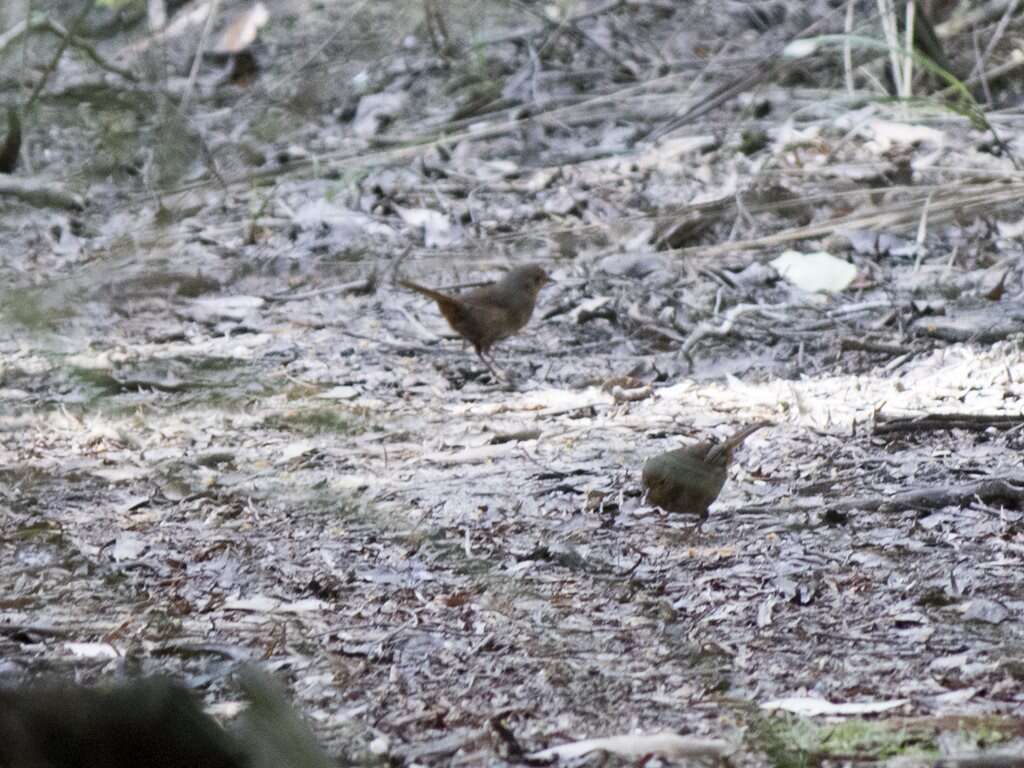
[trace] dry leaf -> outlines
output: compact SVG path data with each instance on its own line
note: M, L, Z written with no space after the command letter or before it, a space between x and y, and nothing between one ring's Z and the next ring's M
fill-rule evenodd
M228 54L237 54L244 51L255 42L259 31L269 20L270 16L268 9L262 2L257 2L248 9L236 17L224 31L219 40L213 49L213 53Z
M839 292L849 286L857 275L857 269L853 264L837 258L825 252L803 253L789 249L769 264L786 280L801 289L810 292Z

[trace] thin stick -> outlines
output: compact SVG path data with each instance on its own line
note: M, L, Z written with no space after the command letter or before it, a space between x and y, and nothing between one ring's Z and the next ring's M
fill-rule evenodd
M135 73L110 61L97 51L95 47L81 38L74 35L53 19L47 17L27 25L19 24L16 28L20 34L24 33L27 46L28 31L47 31L65 40L72 46L80 50L94 62L102 68L114 73L133 83L138 82L138 78ZM6 39L12 39L17 36L6 35Z
M20 90L24 93L27 87L28 61L28 36L26 32L22 47L22 69ZM24 23L26 31L30 24L33 8L33 0L27 0L26 5L26 14ZM24 107L20 107L19 119L23 126L26 122L28 115ZM20 155L27 160L31 154L23 148ZM30 174L32 171L32 167L27 165L26 169ZM23 104L27 102L23 98Z
M913 49L914 24L916 7L915 0L907 0L906 9L905 50L903 57L904 70L903 77L903 83L905 90L905 94L900 94L905 98L910 98L912 90L913 60L911 53Z
M892 0L877 0L881 22L888 49L891 71L897 94L902 96L904 90L902 82L902 70L899 59L899 39L897 27L895 20L895 10L892 4Z
M214 21L220 4L220 0L212 0L210 8L190 72L189 77L179 109L180 113L184 115L188 107L198 75L198 70L207 45Z
M854 0L847 0L847 5L844 26L844 33L845 39L843 45L843 58L846 89L848 94L852 96L854 94L855 86L853 76L852 51L852 44L850 39L853 29L854 9L855 5Z
M990 57L1005 33L1007 27L1010 20L1014 15L1018 6L1019 0L1011 0L999 21L984 51L976 62L974 72L973 70L970 77L979 76L985 82L984 65Z
M923 206L918 228L915 248L916 254L914 270L915 273L919 271L922 262L926 251L925 246L925 241L927 230L927 226L928 214L933 195L929 194Z
M86 0L82 9L70 27L70 34L63 38L57 50L23 108L25 112L29 110L39 96L56 67L78 29L95 4L95 0Z

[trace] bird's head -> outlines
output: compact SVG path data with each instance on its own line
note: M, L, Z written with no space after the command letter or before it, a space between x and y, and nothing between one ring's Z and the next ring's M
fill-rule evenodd
M543 287L552 280L540 265L528 265L512 270L505 279L507 283L514 286L518 289L536 296Z

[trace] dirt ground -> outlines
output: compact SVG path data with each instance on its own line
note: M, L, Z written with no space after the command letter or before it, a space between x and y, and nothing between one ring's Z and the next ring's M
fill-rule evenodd
M667 731L726 743L734 765L936 764L941 756L1024 752L1024 334L1019 117L1012 86L992 81L985 126L934 98L902 107L872 90L878 52L857 50L856 91L846 93L840 47L794 63L778 53L788 40L843 31L845 5L634 2L326 4L274 3L252 51L258 71L231 79L222 60L207 60L188 84L202 23L160 41L103 6L79 30L99 56L69 45L25 124L22 177L81 198L65 206L1 194L0 335L0 676L7 685L55 674L90 683L139 672L175 674L222 715L239 696L231 675L246 661L276 674L338 764L499 765L574 739ZM516 386L497 383L427 300L396 285L397 276L440 287L477 283L532 261L552 274L527 331L495 347ZM650 455L767 420L738 453L725 488L704 524L645 505L638 472ZM773 262L785 251L824 253L855 268L840 291L804 291ZM999 3L972 27L940 26L952 57L971 63L971 34L995 41L991 61L1002 61ZM2 105L18 105L21 44L3 52ZM246 5L225 1L212 40ZM827 260L814 269L830 280L843 269ZM878 35L871 5L857 23ZM69 25L68 10L37 9ZM43 52L28 79L43 77Z

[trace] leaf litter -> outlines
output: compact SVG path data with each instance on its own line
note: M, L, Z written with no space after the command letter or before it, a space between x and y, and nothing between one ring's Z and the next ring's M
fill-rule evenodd
M456 29L482 53L455 61L411 27L362 57L342 35L323 40L323 21L343 11L324 7L260 29L262 71L302 71L290 57L304 45L325 45L308 78L283 77L273 109L253 85L202 76L193 103L225 189L198 155L176 171L193 188L155 203L149 188L172 169L95 179L89 210L58 221L25 201L9 204L0 371L2 485L0 671L14 683L52 672L90 681L133 670L176 674L225 712L238 694L230 675L247 658L280 675L321 741L342 759L427 764L489 764L602 751L667 759L741 749L743 765L769 762L789 720L754 710L776 704L807 717L892 715L917 724L948 754L974 745L936 740L944 716L987 718L1002 739L1020 739L1021 663L1021 400L1019 195L1008 158L979 150L980 133L954 118L923 125L874 101L857 112L795 87L747 92L654 144L641 139L698 100L690 82L726 83L743 57L702 58L691 28L727 39L726 11L639 3L587 3L559 28L545 16L514 15L484 34L451 10L430 22L435 40ZM399 273L433 286L471 285L523 260L540 260L554 276L528 329L496 350L520 381L514 391L497 385L430 307L393 285ZM746 443L703 525L644 504L638 471L649 456L759 420L775 422ZM842 281L790 285L770 264L786 250L828 254ZM748 155L729 125L762 108L765 142ZM55 173L81 149L59 123L47 170ZM761 53L800 32L792 19L762 29ZM660 50L674 57L661 79L647 78ZM358 21L397 25L379 8ZM174 75L163 86L180 95L187 83ZM926 205L926 238L914 237ZM823 59L811 76L834 76Z

